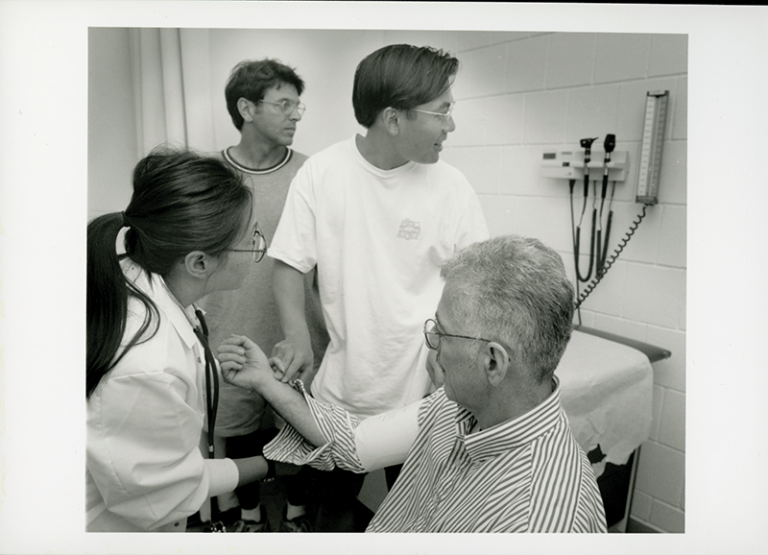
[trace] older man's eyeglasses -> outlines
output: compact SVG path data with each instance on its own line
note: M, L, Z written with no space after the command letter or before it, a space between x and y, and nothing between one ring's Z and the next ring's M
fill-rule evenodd
M232 252L247 252L252 254L254 263L260 262L263 258L267 251L267 242L261 231L256 226L252 239L252 249L225 249Z
M292 114L296 110L300 116L304 114L306 107L304 104L295 102L287 99L285 99L278 102L269 101L265 100L261 100L262 103L274 105L279 107L283 114L287 116Z
M441 337L451 337L482 341L487 342L491 342L491 340L481 338L459 335L457 335L439 332L437 328L437 322L433 319L427 319L424 325L424 333L427 346L431 349L438 350Z

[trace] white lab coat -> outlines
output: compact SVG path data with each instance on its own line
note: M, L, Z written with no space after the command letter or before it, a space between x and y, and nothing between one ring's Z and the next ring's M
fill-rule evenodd
M126 275L153 300L159 310L159 326L155 335L148 341L134 347L103 379L88 401L87 412L87 531L185 531L187 517L197 512L208 498L235 490L239 471L231 459L207 459L200 450L201 434L205 427L205 361L203 348L195 335L190 320L194 321L194 307L188 307L185 312L168 291L161 277L153 274L150 281L129 259L121 262ZM145 311L139 302L131 297L124 341L130 339L142 323Z

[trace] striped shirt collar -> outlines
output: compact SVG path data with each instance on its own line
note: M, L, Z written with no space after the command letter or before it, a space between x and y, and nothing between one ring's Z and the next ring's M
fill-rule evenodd
M519 417L496 425L488 429L471 434L468 433L477 420L472 413L463 407L459 407L455 419L458 439L463 442L468 455L473 461L482 462L508 452L531 442L554 427L559 421L561 412L560 397L560 383L557 377L553 375L553 392L544 402Z
M223 150L222 155L225 160L236 169L243 173L253 175L261 175L273 173L287 164L291 160L293 152L290 148L286 147L286 152L284 158L278 163L271 167L263 169L256 169L240 164L231 156L230 151L231 147Z

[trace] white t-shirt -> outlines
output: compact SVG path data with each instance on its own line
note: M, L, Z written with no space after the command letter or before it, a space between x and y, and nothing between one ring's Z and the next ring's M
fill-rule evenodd
M317 266L322 307L331 341L311 389L316 399L338 405L363 418L404 406L423 397L430 389L430 379L425 367L427 353L423 333L423 321L434 316L444 286L439 274L442 264L459 249L489 236L478 198L462 173L442 161L427 165L410 162L393 170L382 170L368 163L358 151L354 137L309 157L293 181L269 254L304 273Z

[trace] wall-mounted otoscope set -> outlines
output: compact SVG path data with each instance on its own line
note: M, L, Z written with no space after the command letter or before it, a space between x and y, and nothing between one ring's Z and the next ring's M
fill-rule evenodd
M548 151L543 153L542 176L568 180L570 191L571 225L577 292L577 309L594 289L619 256L645 216L647 207L658 203L658 189L663 138L669 97L669 90L647 92L636 201L643 204L642 214L631 224L630 228L611 256L607 257L613 216L612 206L617 182L625 182L628 165L628 155L626 151L615 151L616 139L614 134L606 135L602 145L603 151L593 152L592 147L598 137L580 139L581 151ZM577 225L574 216L574 189L577 181L583 181L583 200L580 218ZM591 225L587 247L585 221L590 193L590 183L593 184ZM580 261L582 250L589 251L587 270L582 272ZM578 294L579 283L588 283L583 292ZM608 201L607 219L603 217L606 197ZM602 182L598 198L597 181ZM612 186L608 197L609 181Z

